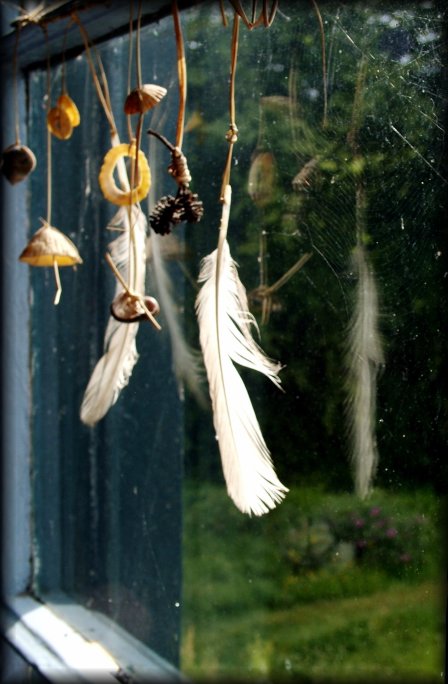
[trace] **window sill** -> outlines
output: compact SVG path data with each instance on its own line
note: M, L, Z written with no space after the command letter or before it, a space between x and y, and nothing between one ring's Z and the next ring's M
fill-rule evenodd
M59 682L64 680L114 682L120 681L131 682L163 681L167 682L186 681L179 671L106 617L74 603L65 595L52 596L45 605L28 596L21 596L10 599L2 609L5 638L24 658L51 682Z

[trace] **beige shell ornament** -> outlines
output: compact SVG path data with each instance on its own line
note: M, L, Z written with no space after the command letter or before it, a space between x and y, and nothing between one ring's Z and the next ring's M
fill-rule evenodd
M26 263L32 266L45 267L54 267L55 279L57 288L54 301L55 306L59 303L62 291L62 288L59 275L59 266L75 266L83 262L76 247L72 241L62 232L42 219L43 226L36 231L19 257L19 261Z
M165 96L167 92L167 89L161 86L150 84L146 84L132 90L126 98L124 106L124 111L126 115L143 114L158 104Z
M18 142L9 146L2 152L1 159L1 172L9 182L13 185L25 179L36 167L36 157L30 148Z

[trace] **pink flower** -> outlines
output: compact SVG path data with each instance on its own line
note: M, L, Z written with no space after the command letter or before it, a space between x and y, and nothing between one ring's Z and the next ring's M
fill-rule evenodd
M354 520L355 527L360 528L364 526L365 522L362 518L358 518Z
M381 512L381 508L379 507L372 507L370 511L370 515L373 517L377 517Z
M385 533L388 538L394 538L398 535L398 531L394 528L388 528Z

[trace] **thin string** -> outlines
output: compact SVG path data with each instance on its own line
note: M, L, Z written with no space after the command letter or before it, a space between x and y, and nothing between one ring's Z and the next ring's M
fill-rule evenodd
M47 114L47 124L46 128L47 132L47 219L47 223L51 226L52 198L52 137L50 129L48 125L48 116L51 106L51 72L50 55L48 39L48 32L46 26L42 26L42 30L44 31L47 55L47 82L46 86L47 96L47 104L46 108Z
M136 58L137 80L137 87L140 88L142 87L141 58L140 49L140 30L141 26L142 4L142 0L139 0L138 9L137 27L136 40Z
M127 92L130 93L131 89L131 82L132 78L131 74L132 70L132 62L133 40L133 33L132 29L133 23L133 13L134 5L133 0L130 0L129 30L129 37L128 60L128 65L127 88ZM131 117L128 113L127 118L128 138L132 140L132 134Z
M179 103L176 134L176 145L180 150L182 147L184 130L185 112L187 92L187 77L185 53L181 26L177 0L173 0L172 5L172 12L174 23L177 53L177 63L179 90Z
M14 103L15 125L15 131L16 145L20 145L19 115L18 99L17 76L18 48L19 40L20 28L21 27L17 26L16 31L16 36L13 57L13 91Z
M229 105L230 125L226 137L229 144L222 182L220 197L221 202L224 202L225 189L230 183L230 177L233 147L238 138L238 130L235 119L235 80L237 61L239 33L239 24L240 18L238 12L234 12L234 18L232 35L231 52L230 79L229 96Z

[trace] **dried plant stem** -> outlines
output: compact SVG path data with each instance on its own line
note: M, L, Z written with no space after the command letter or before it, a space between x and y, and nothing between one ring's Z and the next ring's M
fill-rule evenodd
M231 47L230 82L229 93L229 111L230 123L229 130L226 136L229 145L224 169L220 197L221 202L224 202L224 197L226 188L230 183L231 164L234 144L237 140L237 136L238 130L235 119L235 81L237 61L238 51L239 29L239 14L235 10L234 17Z
M177 57L177 63L179 90L179 103L176 136L176 145L180 150L182 147L184 130L185 114L187 91L187 77L185 53L179 12L177 0L173 0L172 5L172 12L174 23L176 41Z

